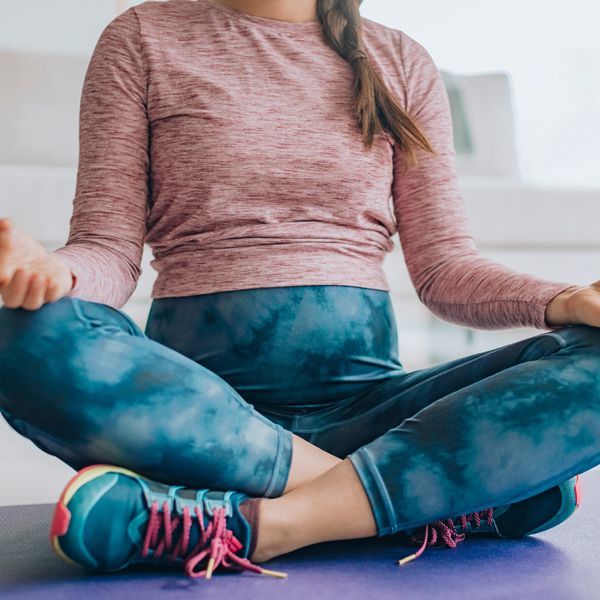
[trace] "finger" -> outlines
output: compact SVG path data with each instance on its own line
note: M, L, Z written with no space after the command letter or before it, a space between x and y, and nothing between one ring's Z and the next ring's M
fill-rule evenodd
M3 292L4 303L7 308L16 308L20 307L25 297L28 287L30 275L23 269L16 269L9 283L4 287Z
M50 277L48 284L46 288L45 297L45 302L53 302L59 299L65 295L60 288L59 283Z
M0 220L0 252L9 245L11 233L12 233L12 224L9 219L4 218Z
M8 273L6 268L6 264L8 259L8 253L10 249L11 236L12 232L12 224L10 220L6 218L0 219L0 283L6 283L4 280L8 278Z
M29 310L37 310L44 304L44 300L47 284L47 276L37 273L35 273L30 276L28 289L22 303L22 308Z

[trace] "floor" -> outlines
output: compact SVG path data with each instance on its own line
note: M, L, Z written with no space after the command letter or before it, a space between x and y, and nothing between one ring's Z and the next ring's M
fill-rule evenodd
M288 600L340 600L438 598L446 600L486 600L510 598L554 600L594 600L600 598L600 575L596 558L600 555L600 469L595 469L582 475L582 505L568 521L550 531L520 540L470 539L454 549L429 549L417 560L402 567L397 566L397 560L414 550L392 537L388 538L324 544L296 552L269 562L270 568L287 571L288 579L278 580L253 574L218 574L211 580L190 580L178 571L138 569L109 575L89 575L78 568L62 562L51 550L47 536L52 506L48 504L0 508L0 597L52 600L93 596L95 600L106 598L191 598L196 594L204 599L235 598L239 600L281 598Z

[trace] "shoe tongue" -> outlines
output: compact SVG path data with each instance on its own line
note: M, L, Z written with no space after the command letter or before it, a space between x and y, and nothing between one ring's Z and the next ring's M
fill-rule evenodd
M253 554L255 548L258 528L258 500L251 499L245 500L235 504L234 514L237 514L236 530L234 533L239 541L243 544L243 548L238 555L247 558Z
M240 508L242 504L248 497L240 493L227 494L223 492L216 492L210 491L204 497L204 505L214 507L225 506L227 510L226 515L226 528L232 531L237 540L242 544L243 548L239 550L236 554L243 558L247 558L251 549L252 535L252 528L244 513ZM205 526L208 526L213 519L212 514L207 515L205 509Z

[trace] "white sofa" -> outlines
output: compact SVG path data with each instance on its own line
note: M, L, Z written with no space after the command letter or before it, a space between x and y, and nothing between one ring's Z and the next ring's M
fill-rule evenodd
M595 228L600 216L600 190L545 187L522 180L516 148L509 76L503 73L464 75L442 71L452 105L460 182L475 237L484 254L521 269L554 278L583 283L591 281L600 255L600 242ZM59 247L66 239L76 176L79 98L89 57L40 55L0 51L0 70L3 74L3 93L0 97L0 215L10 216L50 248ZM531 333L523 330L486 335L440 322L419 303L407 274L396 234L396 249L388 256L384 265L392 288L400 334L401 352L406 366L414 368ZM139 286L125 308L141 326L145 324L154 272L149 264L152 255L146 248Z

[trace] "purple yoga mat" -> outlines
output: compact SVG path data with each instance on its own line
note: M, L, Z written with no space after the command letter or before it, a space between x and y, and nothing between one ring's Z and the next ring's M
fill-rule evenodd
M397 566L397 560L414 550L394 538L328 543L301 550L270 562L269 568L286 571L289 575L285 581L249 573L239 574L217 573L212 580L190 580L179 571L138 569L109 575L90 575L76 567L63 563L51 550L48 540L48 530L52 509L51 505L16 506L0 508L0 598L54 599L111 598L219 599L228 598L237 600L282 598L286 600L431 599L478 599L559 600L600 599L600 470L596 469L582 475L582 505L571 519L553 530L521 540L469 539L454 549L428 549L422 557L403 567Z

